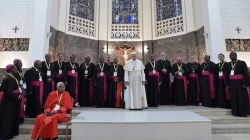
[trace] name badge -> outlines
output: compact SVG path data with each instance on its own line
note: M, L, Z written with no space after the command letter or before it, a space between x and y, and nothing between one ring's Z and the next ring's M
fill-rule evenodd
M102 72L101 71L100 76L102 76L103 78L104 73Z
M219 74L219 76L223 76L223 71L220 71Z
M26 83L24 83L23 86L24 89L27 89Z
M62 74L62 70L59 70L59 74Z
M234 75L234 70L231 70L231 74L229 75Z
M23 80L20 80L20 84L23 85Z
M42 77L40 75L39 80L40 81L42 81Z
M153 70L154 75L156 72L156 70Z
M72 70L73 75L75 72L75 70Z
M85 74L87 75L88 74L88 70L85 70Z
M22 93L22 90L20 86L19 88L19 92Z
M181 76L184 74L182 72L178 72L178 75Z
M51 71L47 71L47 76L51 76Z
M58 111L60 109L60 105L57 104L54 109L54 111Z
M114 76L117 76L117 72L114 72Z

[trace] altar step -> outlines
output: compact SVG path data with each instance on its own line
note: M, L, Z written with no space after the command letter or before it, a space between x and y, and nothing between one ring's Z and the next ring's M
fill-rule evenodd
M231 115L231 110L225 109L215 108L193 107L176 107L168 106L166 107L150 108L147 110L151 111L149 110L156 111L154 110L175 111L183 110L192 111L211 120L212 120L212 128L213 140L231 140L231 137L236 140L239 139L245 140L246 136L250 136L250 117L236 117ZM35 118L25 118L24 124L20 125L20 130L19 128L20 135L14 139L21 140L25 140L26 138L29 139L32 132L35 120ZM90 110L105 111L109 110L121 111L125 111L121 109L112 109L106 108L102 109L90 108L75 108L73 111L73 118L82 112L86 110ZM66 127L65 123L61 123L63 124L58 124L59 134L60 140L64 140L65 136ZM71 130L71 125L69 128L69 136L70 138ZM250 137L247 138L250 139Z
M207 118L212 120L212 134L235 134L242 133L240 134L249 133L250 135L250 117L238 117L227 115L223 115L225 116L204 116ZM22 125L20 125L20 134L30 134L32 131L35 119L33 118L26 118L24 124ZM58 125L59 129L59 135L61 135L65 134L66 128L66 127L65 123L63 123ZM69 127L69 135L70 133L70 128L72 127Z
M213 140L249 140L250 138L250 134L213 134L212 137Z
M22 134L31 134L34 126L34 124L23 124L19 126L19 133ZM58 135L65 135L66 133L66 125L62 124L59 124L58 127ZM71 135L71 126L69 126L68 135Z
M31 135L29 134L20 134L12 139L16 140L31 140ZM66 140L66 136L64 135L59 135L58 138L60 140ZM69 140L71 140L71 136L69 134L68 139Z

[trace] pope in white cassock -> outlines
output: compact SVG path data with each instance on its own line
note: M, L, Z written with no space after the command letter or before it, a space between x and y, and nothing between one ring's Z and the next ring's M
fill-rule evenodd
M125 73L125 80L127 87L126 91L125 92L125 108L128 109L140 109L147 108L147 102L145 88L145 75L144 70L145 68L142 62L143 61L141 61L137 59L137 55L134 51L132 54L132 59L128 60L124 67Z

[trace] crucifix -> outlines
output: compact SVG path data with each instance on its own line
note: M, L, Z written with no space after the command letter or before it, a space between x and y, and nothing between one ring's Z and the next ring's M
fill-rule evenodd
M238 31L238 35L239 34L241 29L238 27L236 27L238 28L234 30Z
M19 30L19 27L18 29L16 25L15 28L12 29L16 31L15 32L16 34L17 30Z

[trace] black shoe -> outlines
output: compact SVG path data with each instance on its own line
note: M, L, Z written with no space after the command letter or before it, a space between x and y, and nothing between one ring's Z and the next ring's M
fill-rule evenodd
M52 140L58 140L58 137L54 137L56 138L52 138Z

